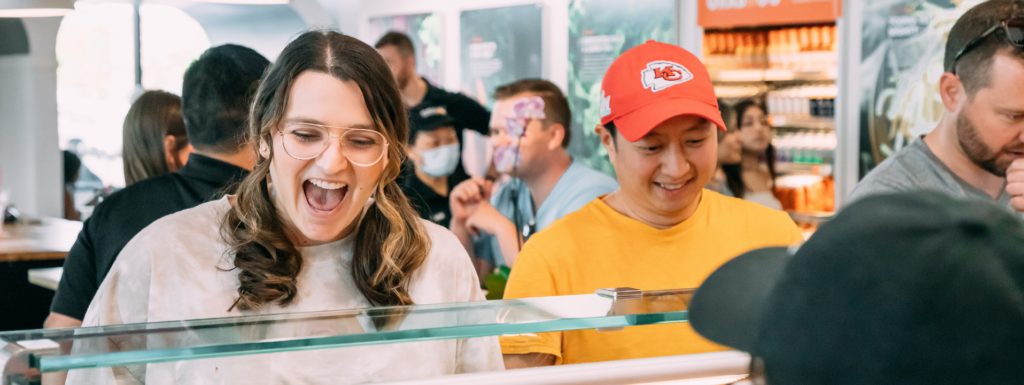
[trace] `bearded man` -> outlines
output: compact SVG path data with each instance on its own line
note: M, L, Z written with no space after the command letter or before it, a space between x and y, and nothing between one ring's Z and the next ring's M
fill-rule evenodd
M1024 28L1024 0L995 0L980 4L965 13L952 28L945 49L944 72L939 83L939 93L946 110L945 115L932 132L899 151L878 166L857 185L851 195L851 202L869 195L891 192L923 190L936 191L955 198L989 200L1009 209L1012 195L1007 192L1007 171L1015 160L1024 158L1024 86Z

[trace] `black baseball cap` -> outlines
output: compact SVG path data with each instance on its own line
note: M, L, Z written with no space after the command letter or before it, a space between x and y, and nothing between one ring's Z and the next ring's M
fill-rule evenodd
M919 192L868 197L846 208L800 247L759 249L737 257L716 270L697 290L689 308L690 323L697 332L712 341L751 353L762 360L768 384L987 384L1024 382L1024 225L1004 208L982 201L961 201L932 193Z
M436 130L445 127L456 127L457 120L448 115L446 106L442 105L427 105L420 106L410 111L410 143L414 142L417 134L420 132L427 132Z

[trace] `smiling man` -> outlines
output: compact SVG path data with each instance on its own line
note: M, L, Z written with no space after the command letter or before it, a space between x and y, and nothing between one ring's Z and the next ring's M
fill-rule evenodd
M851 200L857 200L869 195L916 190L936 191L955 198L994 201L1004 207L1009 207L1011 195L1005 191L1007 171L1011 163L1024 157L1024 72L1024 1L995 0L979 4L964 14L951 29L945 49L945 72L939 80L939 91L946 113L932 132L899 151L880 164L859 183L851 194Z
M717 160L717 130L724 128L708 72L696 57L679 47L650 41L624 53L609 67L602 84L601 124L595 127L614 167L621 189L600 197L578 211L564 217L530 239L520 253L505 292L505 299L516 298L588 294L603 288L631 287L643 290L695 288L720 265L746 251L771 245L784 246L802 241L801 233L785 213L703 189L714 173ZM686 323L642 327L604 333L585 330L500 337L507 368L592 362L708 352L726 349L701 338Z

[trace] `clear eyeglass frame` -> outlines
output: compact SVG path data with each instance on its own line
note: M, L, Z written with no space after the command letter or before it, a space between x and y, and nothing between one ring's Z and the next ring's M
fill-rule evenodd
M348 134L352 132L365 132L380 136L384 143L380 154L373 162L365 163L357 162L350 157L347 151L342 151L348 161L353 164L358 166L365 167L371 166L377 163L387 154L389 143L382 133L372 130L330 126L308 123L299 123L303 126L317 127L323 130L327 138L323 142L323 147L312 156L306 157L299 157L292 154L288 149L286 133L287 127L278 130L278 135L280 135L282 140L282 147L287 155L297 160L306 160L313 159L321 155L329 147L330 139L342 139ZM333 136L329 134L329 128L336 128L346 130L339 136ZM341 145L344 146L344 141Z

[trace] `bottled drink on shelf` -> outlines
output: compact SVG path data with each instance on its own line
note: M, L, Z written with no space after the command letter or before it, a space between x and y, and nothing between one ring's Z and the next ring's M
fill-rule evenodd
M837 139L834 131L826 131L802 130L795 132L787 132L775 136L772 141L776 151L776 161L780 163L823 164L833 164L834 154L837 143Z
M835 84L816 86L804 86L778 89L767 92L767 106L769 114L786 117L790 119L819 118L834 118L835 104L835 99L838 94L838 88Z
M704 56L705 64L712 73L725 70L790 70L796 72L828 72L837 68L838 56L836 49L836 30L834 25L778 28L755 31L707 31L704 37Z

